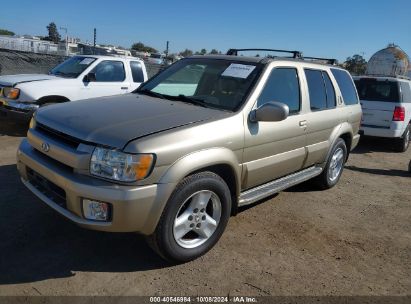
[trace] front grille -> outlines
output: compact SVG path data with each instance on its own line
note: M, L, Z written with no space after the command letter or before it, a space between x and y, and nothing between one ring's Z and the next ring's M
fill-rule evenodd
M51 200L61 207L67 209L66 202L66 194L64 190L58 186L51 182L41 175L30 168L27 167L27 174L29 183L32 185Z
M36 130L45 135L59 142L61 142L67 145L76 149L82 141L76 138L56 130L50 128L42 124L38 123L36 125Z

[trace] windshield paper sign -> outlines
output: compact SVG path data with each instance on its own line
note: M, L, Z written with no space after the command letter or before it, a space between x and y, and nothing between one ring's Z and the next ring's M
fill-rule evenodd
M80 63L79 61L79 64L84 65L88 65L94 61L94 58L87 58L83 59Z
M222 74L222 76L239 78L243 78L243 79L247 78L250 74L255 68L256 67L252 65L234 64L230 64L230 65Z

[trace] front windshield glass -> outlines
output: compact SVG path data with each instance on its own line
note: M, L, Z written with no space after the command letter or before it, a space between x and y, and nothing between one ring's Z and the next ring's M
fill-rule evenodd
M233 111L239 108L243 103L261 69L260 64L245 62L238 62L229 60L217 59L199 59L184 59L179 61L152 79L137 90L137 93L144 93L159 97L191 103L207 107L216 108Z
M84 57L74 56L63 62L54 68L49 72L49 74L62 77L69 78L75 78L79 76L82 72L96 60L96 58L92 57Z

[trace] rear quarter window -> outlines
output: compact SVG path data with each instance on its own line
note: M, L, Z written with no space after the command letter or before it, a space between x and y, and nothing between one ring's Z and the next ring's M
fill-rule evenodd
M400 82L402 97L402 102L407 103L411 103L411 91L410 82Z
M132 74L133 82L138 82L136 83L144 82L144 76L142 66L143 65L139 62L135 61L130 61L130 66Z
M331 71L333 75L336 80L339 87L345 104L348 105L358 104L358 98L355 86L351 77L346 71L332 68Z

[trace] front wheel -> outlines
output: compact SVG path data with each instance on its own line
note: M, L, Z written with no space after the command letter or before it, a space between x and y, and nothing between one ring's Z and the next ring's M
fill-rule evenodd
M316 184L322 189L328 189L334 187L338 182L341 176L347 156L347 150L346 145L343 139L339 138L334 145L332 149L322 173L315 179Z
M148 237L148 242L153 249L164 258L172 262L186 262L194 259L204 254L212 248L217 242L224 231L230 215L231 207L231 196L227 185L221 177L211 172L202 172L187 177L178 185L167 203L154 234Z

